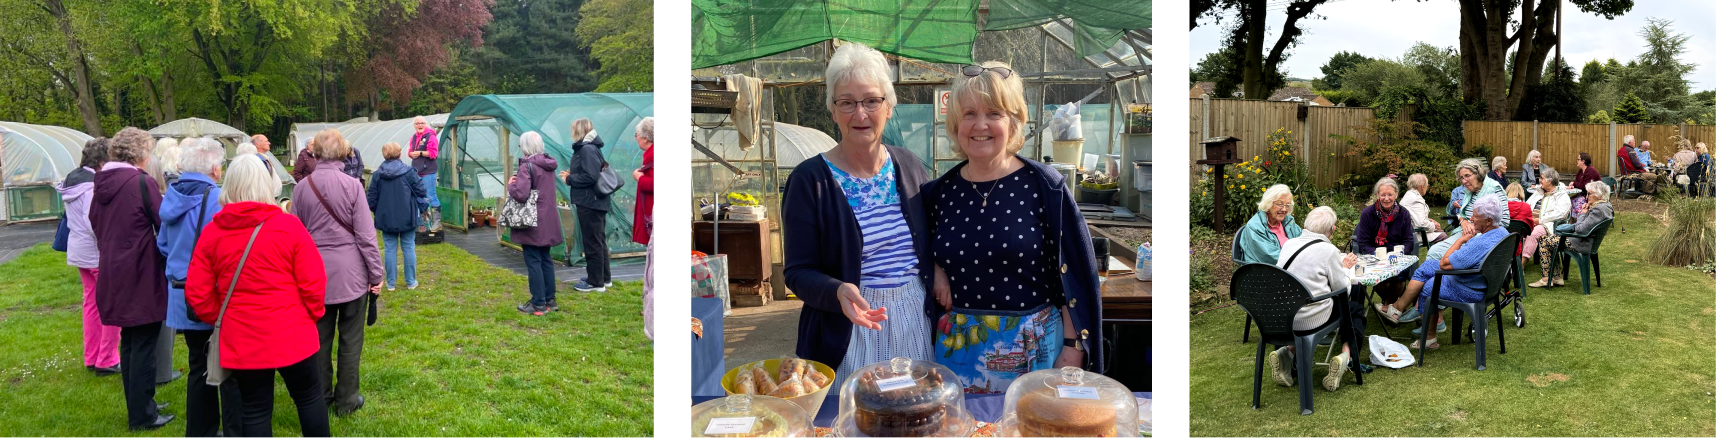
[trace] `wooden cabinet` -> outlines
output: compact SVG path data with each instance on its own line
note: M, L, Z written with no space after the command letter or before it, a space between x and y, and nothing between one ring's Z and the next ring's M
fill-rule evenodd
M770 222L767 219L755 222L723 221L719 223L720 249L718 253L715 249L715 223L711 221L693 221L693 249L709 254L727 254L729 263L729 281L747 280L754 281L765 281L770 278L772 271L772 264L770 241Z

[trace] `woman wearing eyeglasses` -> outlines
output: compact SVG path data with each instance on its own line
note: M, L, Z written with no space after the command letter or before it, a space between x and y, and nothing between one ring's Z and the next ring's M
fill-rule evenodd
M953 370L968 393L1000 393L1024 372L1072 365L1102 373L1100 302L1094 256L1087 229L1062 175L1045 164L1020 157L1028 117L1022 82L1006 64L994 61L964 68L949 99L946 123L955 155L967 159L923 188L931 223L930 254L933 265L937 318L934 359Z
M1277 184L1267 189L1258 204L1258 210L1236 234L1233 257L1239 264L1251 264L1255 263L1276 264L1281 248L1288 240L1298 237L1303 231L1291 215L1293 208L1293 195L1289 186Z
M882 144L882 132L896 102L884 55L864 45L848 43L835 51L826 70L827 104L840 131L840 142L833 148L800 164L787 180L782 203L785 284L805 302L800 315L797 355L836 368L839 382L858 367L896 357L930 360L930 321L925 288L929 270L921 266L927 241L926 219L917 189L929 179L924 166L906 149Z

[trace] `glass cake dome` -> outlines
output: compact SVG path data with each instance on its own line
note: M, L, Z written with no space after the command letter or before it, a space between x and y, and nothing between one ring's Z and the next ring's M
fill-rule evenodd
M692 437L804 437L813 435L812 418L799 406L786 400L767 396L741 394L706 401L692 407Z
M1027 373L1014 381L1007 389L1002 418L997 422L996 436L1015 437L1022 436L1039 437L1079 436L1084 437L1134 437L1139 435L1137 402L1131 391L1114 379L1074 367L1064 367Z
M853 372L842 384L839 415L833 423L833 431L837 436L856 437L888 436L905 437L929 437L968 436L975 430L975 422L966 409L964 393L952 371L940 364L897 357L888 361L869 364Z

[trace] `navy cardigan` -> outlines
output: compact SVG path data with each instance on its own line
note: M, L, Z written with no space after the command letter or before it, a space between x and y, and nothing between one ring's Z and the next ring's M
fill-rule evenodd
M863 239L856 217L822 155L802 161L789 176L784 190L781 211L784 254L784 282L804 303L799 319L796 355L838 369L843 361L854 326L841 310L836 290L844 283L859 284ZM886 145L894 164L896 185L901 201L902 212L907 222L919 260L919 276L927 290L933 274L929 264L927 222L918 188L929 179L924 166L908 150ZM926 294L923 309L889 309L890 312L922 311L927 318L936 302ZM923 342L927 345L933 342L927 331Z
M1101 302L1095 256L1086 222L1078 210L1062 174L1047 165L1022 157L1018 158L1028 166L1033 167L1041 179L1040 190L1045 210L1052 213L1047 215L1046 230L1056 230L1058 234L1054 239L1058 246L1061 269L1061 284L1076 333L1068 333L1063 335L1077 338L1086 352L1083 367L1093 372L1104 373L1105 353L1102 340ZM937 198L935 194L948 183L948 179L967 164L962 162L936 180L924 185L921 197L926 204ZM932 321L938 321L944 311L931 300ZM922 266L933 269L930 260ZM934 227L929 227L930 234L934 233Z

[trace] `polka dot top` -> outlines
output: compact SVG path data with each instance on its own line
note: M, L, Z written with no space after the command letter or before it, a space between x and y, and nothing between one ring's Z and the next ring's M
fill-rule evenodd
M953 172L938 199L932 199L930 218L935 227L932 249L932 258L947 273L954 307L958 309L1008 311L1032 310L1046 303L1059 307L1066 301L1061 289L1054 241L1046 227L1044 204L1040 194L1041 179L1033 168L1026 166L995 181L973 183Z

